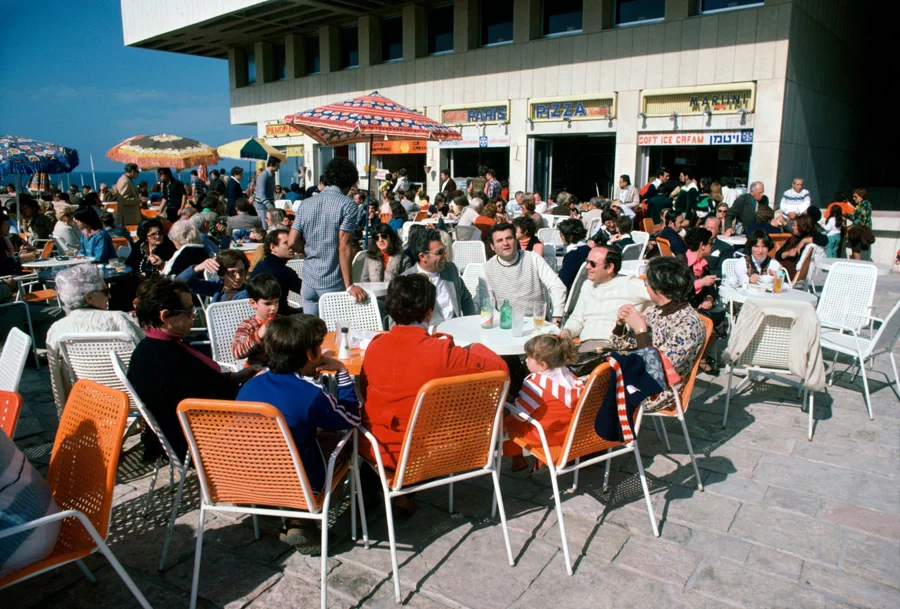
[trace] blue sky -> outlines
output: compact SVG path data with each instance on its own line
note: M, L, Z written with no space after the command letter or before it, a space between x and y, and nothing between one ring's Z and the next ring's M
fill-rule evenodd
M89 154L93 155L96 171L120 170L122 165L106 159L105 152L124 139L139 134L171 133L199 140L213 146L256 134L255 127L230 124L227 61L127 47L123 44L121 12L119 0L28 0L7 2L0 12L0 74L0 133L28 137L76 148L82 161L76 171L90 171Z

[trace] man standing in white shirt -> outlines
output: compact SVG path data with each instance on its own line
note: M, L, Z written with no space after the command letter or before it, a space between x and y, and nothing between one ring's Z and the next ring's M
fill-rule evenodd
M598 340L608 340L616 324L618 310L622 305L629 304L641 308L650 302L649 295L643 281L636 277L618 276L622 263L621 253L615 247L599 246L592 249L587 258L587 279L581 286L577 302L560 335L572 338L580 337L583 345L585 341Z
M418 232L410 246L418 261L416 265L406 270L403 274L408 275L420 273L426 276L436 289L436 302L430 324L435 326L451 318L478 314L478 310L454 263L448 261L448 251L441 239L440 232L435 229L426 229Z
M804 182L803 178L797 177L792 180L792 188L787 190L783 194L779 209L793 221L797 215L804 214L811 204L810 192L804 188Z

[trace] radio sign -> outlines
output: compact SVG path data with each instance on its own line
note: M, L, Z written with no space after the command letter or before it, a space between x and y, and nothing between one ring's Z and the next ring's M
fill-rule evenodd
M446 125L469 124L475 124L497 122L508 122L509 118L509 110L508 103L495 103L474 107L455 107L442 109L442 123Z

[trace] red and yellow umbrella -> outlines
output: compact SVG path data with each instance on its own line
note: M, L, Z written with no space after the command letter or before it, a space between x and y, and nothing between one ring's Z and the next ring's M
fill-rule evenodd
M219 155L214 148L195 140L174 135L162 134L149 136L141 135L130 138L107 151L107 157L114 161L125 163L135 163L142 169L165 167L181 170L201 165L215 165L219 160Z

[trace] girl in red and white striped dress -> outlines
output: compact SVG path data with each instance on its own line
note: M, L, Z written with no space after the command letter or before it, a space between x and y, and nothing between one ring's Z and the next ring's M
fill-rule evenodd
M571 339L547 335L538 335L525 344L526 362L530 375L526 378L515 404L539 422L543 428L550 448L562 446L575 407L585 384L575 376L567 366L577 362L578 349ZM504 444L504 455L513 457L512 471L520 471L528 467L522 447L541 447L541 441L537 430L529 423L510 415L504 420L508 439Z

